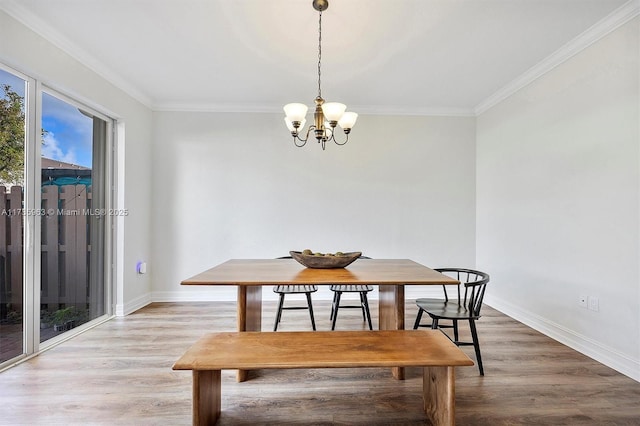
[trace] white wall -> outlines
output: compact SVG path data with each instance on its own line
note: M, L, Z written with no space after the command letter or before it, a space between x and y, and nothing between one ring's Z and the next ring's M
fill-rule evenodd
M487 298L491 305L640 381L640 233L639 66L639 19L636 18L565 62L479 117L477 121L477 267L491 272L492 278ZM580 294L599 298L599 311L588 310L577 305Z
M121 208L127 208L131 214L122 220L122 242L120 286L116 309L120 313L130 312L150 301L150 276L136 275L135 266L138 259L148 258L150 254L150 184L151 168L149 155L151 140L151 111L46 40L1 11L0 12L0 61L31 77L40 79L43 83L120 121L120 127L124 127L124 139L119 140L120 149L118 154L124 169L119 172L126 180L126 187L121 188Z
M154 116L153 187L153 300L235 300L236 288L180 287L180 281L231 258L272 258L288 254L288 250L341 251L360 251L374 258L408 258L434 266L454 265L475 266L475 117L397 117L361 116L346 146L328 145L325 152L314 141L304 148L295 148L280 114L156 112ZM316 298L331 298L325 288ZM264 291L265 299L273 296L269 289Z

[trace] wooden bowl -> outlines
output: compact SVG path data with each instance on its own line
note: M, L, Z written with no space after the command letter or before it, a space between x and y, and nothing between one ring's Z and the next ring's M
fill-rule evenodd
M363 254L360 252L352 252L344 253L339 256L323 256L303 254L297 251L289 251L290 255L297 261L304 266L310 268L323 269L344 268L359 258Z

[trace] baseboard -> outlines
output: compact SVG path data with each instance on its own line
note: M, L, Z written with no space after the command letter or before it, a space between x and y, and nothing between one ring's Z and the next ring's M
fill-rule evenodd
M154 291L151 295L153 302L192 302L231 301L236 301L237 295L235 287L230 291L223 289L219 292L217 288L209 288L197 289L193 291Z
M125 316L149 304L153 301L151 293L147 293L123 304L116 304L115 315L118 316Z
M616 350L551 321L496 297L491 297L487 295L484 300L486 304L512 318L597 361L631 378L636 381L640 382L640 360L635 360Z

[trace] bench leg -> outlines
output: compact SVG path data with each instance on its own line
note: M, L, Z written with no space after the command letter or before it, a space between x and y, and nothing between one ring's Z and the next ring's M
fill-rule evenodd
M238 332L249 331L261 331L262 303L262 286L242 286L238 286L237 309ZM238 370L237 375L237 382L247 381L249 370Z
M423 367L423 388L424 408L428 418L430 419L434 426L455 426L455 367L446 367Z
M379 285L379 330L404 330L405 326L405 298L404 285ZM392 367L392 373L395 378L399 380L404 380L405 376L405 371L404 367Z
M193 370L193 426L214 425L217 421L221 412L221 370Z

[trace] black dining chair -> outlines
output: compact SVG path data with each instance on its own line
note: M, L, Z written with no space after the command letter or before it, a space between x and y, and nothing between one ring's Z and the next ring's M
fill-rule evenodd
M341 285L335 284L330 286L330 290L334 293L330 315L330 320L332 321L331 330L335 330L337 316L339 308L354 308L362 310L363 320L367 322L370 330L373 330L367 294L374 289L371 285ZM359 293L360 303L359 305L340 305L341 298L343 293ZM361 256L357 259L370 259L368 256Z
M480 313L487 284L490 279L489 274L477 270L460 268L436 268L435 270L456 279L462 283L457 287L457 299L449 299L446 286L443 286L444 292L444 299L422 298L415 300L419 309L413 328L428 327L435 329L453 328L453 339L445 333L457 346L474 346L475 353L480 375L484 374L479 341L475 322L481 317ZM472 338L471 342L459 340L458 321L468 321ZM431 318L431 324L420 325L424 312ZM440 324L441 320L450 320L451 324ZM464 294L461 296L461 286L464 287Z
M273 331L277 331L278 326L281 320L283 310L293 310L308 309L313 330L316 331L316 327L315 322L312 303L311 294L317 291L318 289L317 285L275 285L272 290L279 295L279 302L275 320L274 329ZM285 296L289 294L303 294L306 296L307 306L284 306ZM280 257L277 259L291 259L291 256L285 256L284 257Z

